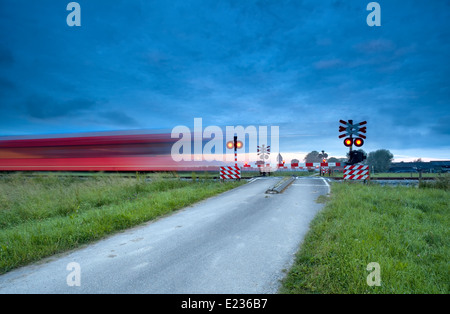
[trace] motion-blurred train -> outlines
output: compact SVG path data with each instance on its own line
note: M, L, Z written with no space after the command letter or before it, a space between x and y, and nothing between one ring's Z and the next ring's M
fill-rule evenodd
M173 161L171 157L171 148L176 139L172 139L170 134L103 134L63 137L31 139L15 138L0 138L0 171L74 171L137 172L172 171L210 171L218 169L218 167L192 163L182 163Z

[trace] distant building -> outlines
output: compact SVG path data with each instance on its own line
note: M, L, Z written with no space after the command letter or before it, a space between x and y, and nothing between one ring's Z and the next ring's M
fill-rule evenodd
M450 172L450 161L432 161L428 162L393 162L388 172L430 172L435 173L446 172Z
M450 172L450 161L430 161L430 163L436 168L434 169L439 169L439 167L441 171L439 172Z

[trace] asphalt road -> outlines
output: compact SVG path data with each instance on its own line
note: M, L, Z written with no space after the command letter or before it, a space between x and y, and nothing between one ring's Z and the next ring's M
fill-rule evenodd
M225 293L247 294L276 293L285 270L289 268L311 221L322 205L315 202L318 196L329 192L329 187L325 180L320 178L299 178L281 194L265 194L266 190L280 178L261 178L238 188L201 202L151 223L131 229L75 251L48 259L40 263L19 269L0 276L0 293L155 293L170 294L187 293L191 294L202 293L220 294ZM72 268L73 264L80 268Z

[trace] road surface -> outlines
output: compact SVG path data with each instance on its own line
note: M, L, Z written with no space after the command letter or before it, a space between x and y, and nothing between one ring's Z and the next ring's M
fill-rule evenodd
M251 294L276 293L286 270L290 267L301 242L309 228L309 224L322 205L315 202L319 195L329 193L329 187L326 181L320 178L299 178L281 194L265 194L266 190L280 179L268 177L259 179L233 190L201 202L153 222L131 229L75 251L48 259L40 263L14 270L0 277L0 293L147 293L176 294L183 293L194 294L201 293L220 294L224 293Z

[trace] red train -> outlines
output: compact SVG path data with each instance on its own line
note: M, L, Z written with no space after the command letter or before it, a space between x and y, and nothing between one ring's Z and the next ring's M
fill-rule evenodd
M211 170L211 168L191 163L181 163L173 161L170 154L172 145L178 139L172 139L170 134L109 134L105 135L34 139L0 139L0 171L112 171L127 172L176 171L186 171Z

